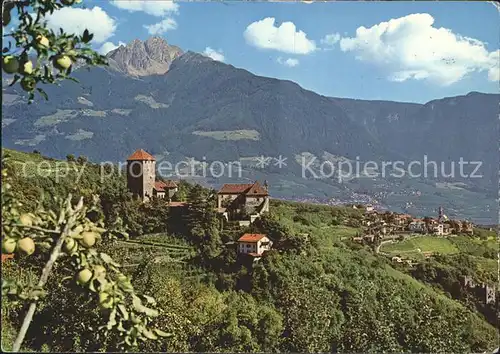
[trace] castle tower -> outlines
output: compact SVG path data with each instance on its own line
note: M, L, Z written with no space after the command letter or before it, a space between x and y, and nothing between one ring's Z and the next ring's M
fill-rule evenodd
M134 152L127 160L127 186L130 192L140 197L144 201L149 200L153 195L153 191L155 180L156 161L153 156L142 149L141 149Z

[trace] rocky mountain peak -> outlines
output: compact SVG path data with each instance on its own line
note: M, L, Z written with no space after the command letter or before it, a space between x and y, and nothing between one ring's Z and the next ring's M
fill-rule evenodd
M173 45L169 45L165 39L155 36L143 41L137 39L108 53L107 56L110 66L131 76L141 76L160 75L164 74L168 71L173 60L181 55L184 52L178 47Z
M202 54L191 51L187 51L189 52L184 53L180 59L181 60L185 62L213 62L214 60L209 57Z

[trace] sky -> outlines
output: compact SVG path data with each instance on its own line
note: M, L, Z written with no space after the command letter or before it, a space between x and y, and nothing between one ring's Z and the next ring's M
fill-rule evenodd
M232 1L225 2L117 1L84 0L79 7L65 8L55 13L48 20L49 25L57 29L62 26L67 32L81 33L85 27L95 34L93 47L103 53L135 39L145 40L154 34L185 50L195 51L259 75L294 81L305 88L326 96L425 103L434 99L466 94L472 91L499 93L500 58L499 41L500 30L499 11L491 2L326 2L308 3Z

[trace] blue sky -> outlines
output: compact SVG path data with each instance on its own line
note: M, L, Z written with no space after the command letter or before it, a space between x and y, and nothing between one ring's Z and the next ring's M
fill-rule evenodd
M78 16L79 20L71 22L67 13L58 20L68 28L83 21L97 34L96 48L108 48L137 39L146 40L153 32L183 49L202 53L211 48L217 59L260 75L292 80L305 88L327 96L417 102L424 102L443 97L465 94L471 91L499 93L499 12L491 3L475 2L354 2L319 3L251 2L180 2L175 4L157 1L146 3L115 2L84 0L87 16ZM356 30L362 26L366 27L364 31Z

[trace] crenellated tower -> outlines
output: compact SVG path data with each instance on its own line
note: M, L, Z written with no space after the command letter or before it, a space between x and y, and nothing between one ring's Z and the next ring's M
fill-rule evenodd
M141 149L134 152L127 160L127 186L130 192L140 197L144 202L153 197L153 189L155 184L156 162L155 158L153 156L142 149Z

